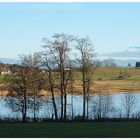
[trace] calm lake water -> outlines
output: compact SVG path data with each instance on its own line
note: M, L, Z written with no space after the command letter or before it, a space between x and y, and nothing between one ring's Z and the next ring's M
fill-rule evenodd
M93 118L97 117L99 111L104 115L108 117L123 117L124 114L125 116L125 111L122 104L123 104L124 94L125 93L115 93L117 94L99 96L99 95L90 96L89 105L89 118ZM53 109L52 104L50 98L48 98L42 100L43 104L41 107L39 112L37 113L37 117L44 118L44 117L49 118L53 117L52 116L52 111ZM0 98L0 117L2 118L11 117L9 118L16 117L20 118L22 114L13 112L12 111L6 104L6 100L5 102L4 98ZM82 115L82 111L83 99L82 95L74 95L73 98L73 108L74 116L81 115ZM135 105L134 105L132 110L131 115L139 115L140 113L140 93L134 93L133 95L135 99ZM71 107L72 96L68 95L67 98L68 102L67 109L67 113L70 118L72 111L72 105ZM59 116L60 114L60 98L61 97L57 96L56 99L58 111ZM33 112L29 111L28 114L29 117L33 117Z

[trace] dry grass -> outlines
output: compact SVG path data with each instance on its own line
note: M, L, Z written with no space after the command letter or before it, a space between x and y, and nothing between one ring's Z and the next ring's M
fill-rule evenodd
M112 93L110 94L121 92L128 92L129 90L133 90L135 92L140 92L140 82L127 81L123 80L112 80L96 81L98 80L94 81L93 79L92 84L92 85L90 89L90 93L93 94L97 93L99 91L97 91L99 87L108 87L106 91L108 93ZM82 94L82 82L80 80L76 80L74 83L74 87L73 89L75 90L73 90L75 94ZM44 95L45 96L50 96L51 94L51 92L50 91L42 90L40 94ZM7 90L0 90L0 96L5 96L8 92ZM55 95L59 95L60 93L60 92L56 90L55 93Z
M107 92L110 93L127 92L130 90L132 90L135 92L140 92L140 69L138 68L102 68L98 67L94 72L94 74L92 80L92 84L90 90L90 94L99 92L96 90L100 87L108 87ZM83 93L82 92L82 80L81 82L82 77L80 72L79 71L75 71L74 74L74 93L79 94ZM121 80L117 80L116 77L118 77L120 73L120 71L123 73L127 73L128 75L128 77ZM2 88L4 84L2 82L0 85L0 95L6 95L7 93L6 89L4 89ZM48 91L41 91L41 95L42 94L46 96L50 96L52 94ZM59 95L61 91L57 90L55 91L55 95Z

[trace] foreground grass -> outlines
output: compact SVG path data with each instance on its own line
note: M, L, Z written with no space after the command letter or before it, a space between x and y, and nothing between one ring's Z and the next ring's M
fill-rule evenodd
M0 137L14 138L15 137L21 138L34 137L39 138L43 137L58 138L64 137L66 138L79 137L87 138L91 137L96 138L127 138L140 137L140 132L139 134L140 126L140 122L80 122L70 123L50 122L48 123L8 123L1 123L0 126Z

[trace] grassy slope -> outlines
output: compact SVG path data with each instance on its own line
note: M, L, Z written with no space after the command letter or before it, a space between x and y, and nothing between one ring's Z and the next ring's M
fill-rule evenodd
M133 67L131 68L97 68L95 71L95 73L93 77L96 81L98 78L102 78L113 79L117 77L118 75L119 77L120 71L123 73L125 72L130 76L124 80L135 80L133 81L139 80L140 82L140 70L139 68L135 68Z
M0 137L39 137L37 138L42 137L76 137L99 137L103 138L108 137L112 137L116 138L123 137L140 137L140 132L139 134L140 126L140 122L97 122L91 123L93 122L84 123L86 122L78 123L79 122L71 123L58 123L54 122L56 123L32 123L25 124L21 123L16 124L10 123L12 124L0 124Z
M111 68L99 67L95 69L93 77L93 80L98 80L98 78L109 79L113 79L117 77L118 75L119 77L120 71L122 72L126 72L125 71L127 72L129 76L126 80L132 80L136 81L139 80L140 82L140 69L138 68L133 67L131 68ZM81 78L81 73L79 72L75 72L74 75L74 79L77 80L81 80L82 76Z
M131 76L126 79L131 80L135 80L133 81L138 80L140 80L140 68L134 68L136 67L128 68L111 68L99 67L95 69L94 72L93 79L96 80L99 78L102 78L113 79L118 76L119 76L120 71L125 72L123 71L127 71L127 73ZM75 72L74 75L74 79L77 80L81 80L82 78L82 76L80 72ZM5 75L0 75L0 82L4 82L5 81L4 76Z
M94 71L93 78L93 83L99 84L99 85L103 83L104 84L106 84L107 81L109 83L110 91L111 92L121 92L126 91L126 92L131 89L135 91L140 91L140 68L134 68L136 67L128 68L103 68L99 67ZM81 78L81 74L80 72L76 72L74 76L75 78L75 84L77 84L78 87L78 81L80 86L83 83L80 83ZM125 78L120 80L117 80L117 78L120 74L121 71L122 75L125 73L125 74L129 76Z

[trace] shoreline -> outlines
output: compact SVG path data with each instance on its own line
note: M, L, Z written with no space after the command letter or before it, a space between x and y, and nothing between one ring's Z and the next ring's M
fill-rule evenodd
M90 90L90 95L97 94L98 94L100 90L100 93L114 94L125 93L130 93L128 92L135 93L140 93L140 83L139 81L135 82L134 81L118 80L93 80L92 83ZM82 82L78 80L77 79L74 83L73 91L74 95L82 95ZM48 97L46 96L51 96L51 92L43 90L39 93L42 95ZM7 96L5 95L9 92L7 90L3 89L1 89L0 92L0 96ZM60 90L59 92L56 88L55 90L55 95L60 95ZM69 93L66 95L70 95L70 93ZM2 88L2 85L1 86Z
M129 93L140 94L140 90L134 90L130 92L131 91L126 91L123 90L119 91L110 91L106 93L103 94L111 94L109 95L118 94L122 94ZM0 97L3 97L7 95L8 91L4 90L2 90L4 91L0 90ZM51 93L50 93L46 91L42 91L45 92L40 94L44 96L44 97L48 97L51 96ZM76 93L75 91L73 94L74 95L78 95L76 96L81 95L83 94L80 92ZM93 92L95 93L91 93L88 95L94 95L99 94L101 93ZM60 94L61 93L56 93L55 96L59 96ZM69 93L68 93L67 95L73 95Z

